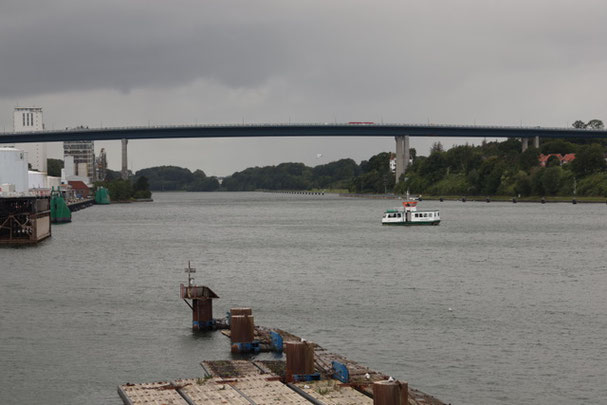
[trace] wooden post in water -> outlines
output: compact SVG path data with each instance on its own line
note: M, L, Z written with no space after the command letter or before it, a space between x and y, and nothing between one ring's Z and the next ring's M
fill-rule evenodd
M373 387L373 400L374 405L408 405L408 382L400 382L396 380L384 380L374 382Z
M312 344L307 342L286 342L286 375L287 381L292 382L293 380L293 375L310 374L314 374L314 348Z

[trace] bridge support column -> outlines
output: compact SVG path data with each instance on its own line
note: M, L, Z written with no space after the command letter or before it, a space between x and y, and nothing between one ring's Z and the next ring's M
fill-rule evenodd
M522 152L524 152L528 149L529 143L529 139L527 138L521 138L522 142Z
M540 143L540 141L539 136L535 136L534 139L533 144L534 148L539 149Z
M401 175L405 173L409 163L410 157L410 147L409 136L395 136L396 144L396 182L398 182L401 176Z
M128 172L127 151L127 147L128 141L127 139L123 139L121 140L122 144L122 160L121 177L124 181L128 179Z

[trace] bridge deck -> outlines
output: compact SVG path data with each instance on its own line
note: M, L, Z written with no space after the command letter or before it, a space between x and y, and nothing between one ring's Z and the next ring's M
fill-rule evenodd
M259 137L391 137L406 135L412 136L433 137L530 138L537 136L543 138L565 138L570 137L593 138L607 138L607 129L586 129L568 128L473 126L440 125L388 124L367 123L363 124L336 124L322 123L320 124L269 124L223 125L163 126L106 128L83 128L60 130L48 130L33 132L8 132L0 133L0 144L31 142L48 142L86 140L147 139L178 138L236 138Z

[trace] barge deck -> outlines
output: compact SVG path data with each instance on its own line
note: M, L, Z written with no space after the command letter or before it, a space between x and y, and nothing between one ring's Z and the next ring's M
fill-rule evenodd
M286 382L285 378L286 360L235 360L201 361L202 372L200 377L151 383L134 384L128 383L118 387L118 392L125 405L160 404L207 405L224 404L314 404L337 405L373 404L373 383L386 380L390 377L338 354L332 353L317 344L311 343L314 348L314 368L316 373L320 374L320 380L314 381ZM278 329L270 329L260 326L255 326L255 336L261 343L270 345L270 331L279 333L285 342L301 342L302 338ZM408 405L445 405L445 403L430 395L408 387ZM334 361L343 364L349 372L349 381L345 383L335 378ZM224 335L229 336L230 330L221 330Z

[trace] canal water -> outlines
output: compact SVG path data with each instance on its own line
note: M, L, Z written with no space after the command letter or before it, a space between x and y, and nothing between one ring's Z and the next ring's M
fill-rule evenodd
M408 381L412 386L453 404L500 404L607 403L607 206L596 204L541 204L422 202L422 208L440 208L443 222L437 227L382 227L379 222L384 209L399 204L395 201L264 193L155 193L153 203L95 206L73 214L73 223L53 227L53 238L35 247L0 249L0 404L121 404L115 388L121 383L158 381L201 375L200 360L229 359L228 340L219 334L191 332L191 311L179 297L179 283L186 279L184 269L189 259L197 269L196 282L210 286L221 298L214 303L216 317L232 306L252 306L257 324L283 328L378 370Z

